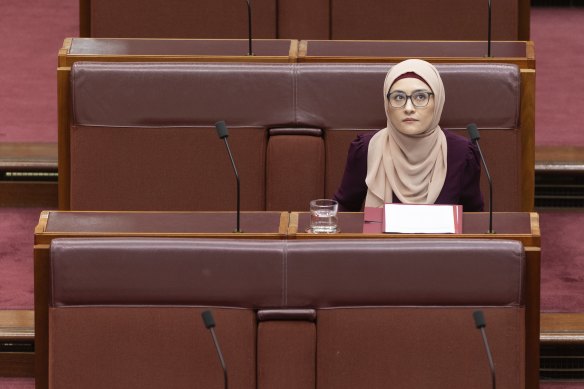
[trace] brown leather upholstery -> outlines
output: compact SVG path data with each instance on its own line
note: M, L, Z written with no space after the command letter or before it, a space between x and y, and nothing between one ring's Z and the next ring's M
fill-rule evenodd
M81 34L93 37L184 38L243 38L248 36L247 5L245 1L213 0L190 1L186 0L149 0L147 7L141 0L81 0L82 3L90 3L85 7L81 6L82 12ZM276 38L276 15L277 5L275 0L253 0L253 26L254 36L258 38ZM84 9L87 14L83 14Z
M452 388L490 387L490 373L480 333L474 326L472 314L475 308L428 307L415 307L407 308L394 307L390 308L336 309L319 311L317 351L317 389L392 387L397 382L397 387L406 389L427 388ZM517 331L525 323L522 310L492 308L483 308L487 322L487 331L497 369L497 388L524 388L524 341Z
M49 356L49 387L67 389L138 388L190 388L195 387L220 388L223 384L223 375L211 337L201 320L201 314L204 309L199 307L125 306L79 306L49 309L50 325ZM234 387L256 389L256 353L255 349L257 328L254 311L246 309L215 308L213 312L217 326L216 331L221 343L221 347L228 364L230 384Z
M259 242L242 240L227 241L167 239L105 239L55 239L51 245L51 270L54 289L51 297L53 306L90 305L210 305L245 308L282 306L283 273L282 242L278 241Z
M277 19L278 31L278 38L299 39L330 39L330 7L331 3L330 0L277 0L278 8L278 15Z
M316 242L306 241L290 242L287 248L286 271L287 305L294 307L315 307L322 308L360 306L421 306L458 306L473 305L518 307L523 304L523 272L524 260L520 243L509 241L500 241L496 243L486 240L431 240L405 239L389 242L384 240L364 241L339 240Z
M498 387L523 388L525 352L524 255L521 243L501 240L383 240L262 241L143 238L104 238L100 239L54 239L51 245L51 286L49 342L50 385L62 388L90 388L138 385L143 388L166 387L220 387L221 373L210 338L200 320L200 312L209 305L215 313L218 335L225 354L231 385L246 388L334 388L377 387L391 383L407 388L438 386L467 389L477 382L488 382L489 375L479 333L474 327L471 314L476 308L486 311L487 329L498 371Z
M87 63L77 62L71 72L72 121L70 131L70 210L233 210L235 202L235 183L224 145L217 138L212 127L217 120L226 120L230 130L230 141L240 174L242 186L242 209L305 211L311 199L332 196L340 183L349 143L358 132L380 129L386 125L381 89L389 64L223 64ZM495 185L494 193L497 211L522 211L522 159L524 152L519 127L520 81L517 66L501 64L437 64L444 80L447 97L441 124L446 128L462 133L469 122L476 122L482 131L482 145ZM482 180L483 192L487 192L486 180Z
M516 242L504 242L495 251L491 241L433 241L426 247L427 241L405 240L393 242L376 241L359 245L349 241L322 242L317 246L312 242L297 242L287 248L287 275L288 305L319 307L317 314L317 388L383 387L397 382L401 388L439 387L468 388L479 382L489 382L489 374L480 336L473 324L472 312L480 306L485 307L489 336L497 360L498 386L508 388L522 387L524 366L524 336L523 281L524 260L521 248Z
M488 46L484 40L478 41L456 41L453 45L453 41L357 41L311 40L306 43L306 56L311 57L349 57L366 59L367 58L424 58L473 57L478 58L483 57L487 54ZM520 41L497 41L491 43L492 57L507 58L514 57L519 58L526 57L526 42Z
M266 208L270 210L280 210L289 211L307 209L306 199L316 199L324 197L325 163L325 144L321 129L271 129L267 152L266 181ZM294 181L294 188L290 188L289 181Z
M487 40L487 3L482 0L452 0L448 2L426 2L420 5L396 1L366 0L358 1L342 0L253 0L254 28L257 37L304 39L360 39L411 40L415 39L434 40ZM110 37L242 38L247 36L247 9L244 1L208 0L157 0L149 2L147 7L137 0L81 0L81 36ZM493 38L497 40L529 40L529 2L522 0L509 1L493 3L492 13Z
M354 40L367 39L410 40L487 40L487 2L480 0L450 0L446 2L427 2L414 4L409 2L370 0L331 0L331 39L350 39ZM494 40L520 40L519 36L520 11L519 7L520 1L493 2L492 13L492 31Z

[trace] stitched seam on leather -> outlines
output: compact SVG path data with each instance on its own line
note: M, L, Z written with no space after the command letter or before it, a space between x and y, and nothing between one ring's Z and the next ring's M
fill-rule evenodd
M285 242L283 246L283 250L282 254L283 256L282 260L283 270L283 277L282 284L283 282L282 298L283 306L286 307L288 303L287 298L288 293L287 278L288 280L287 273L287 268L288 244Z

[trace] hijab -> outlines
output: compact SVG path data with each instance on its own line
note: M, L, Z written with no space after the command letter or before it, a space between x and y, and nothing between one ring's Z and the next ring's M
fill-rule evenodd
M371 139L368 149L366 184L368 188L365 206L377 208L393 201L393 193L402 203L425 204L434 204L444 185L447 168L446 158L447 154L447 147L445 135L438 124L443 110L445 95L443 83L437 69L425 60L409 59L392 67L386 76L383 89L384 106L387 118L387 127L376 133ZM390 107L387 95L391 87L399 77L407 73L415 73L432 89L434 101L433 117L429 127L415 133L404 133L394 127L389 118L388 109L396 109Z

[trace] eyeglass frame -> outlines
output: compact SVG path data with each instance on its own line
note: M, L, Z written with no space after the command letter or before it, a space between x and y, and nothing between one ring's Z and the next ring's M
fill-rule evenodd
M399 91L389 92L387 93L386 97L390 106L390 107L398 109L400 108L404 108L407 104L408 98L412 104L415 108L426 108L428 105L430 100L429 97L431 96L435 96L433 92L421 90L415 91L412 94L408 95L404 92L397 90ZM395 93L400 93L404 94L406 98L404 103L402 106L396 107L391 104L390 96ZM428 94L428 102L423 106L419 106L415 104L412 98L412 96L417 93L423 93Z

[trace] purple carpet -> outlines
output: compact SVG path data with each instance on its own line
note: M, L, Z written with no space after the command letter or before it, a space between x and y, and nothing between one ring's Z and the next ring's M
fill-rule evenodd
M41 209L0 208L0 309L32 309L34 296L33 277L33 237L34 229L38 221Z
M56 78L57 54L62 45L64 38L78 36L78 0L0 0L0 7L0 78L0 142L57 142L57 109Z
M0 378L0 389L35 389L35 383L33 378Z
M584 112L581 107L583 100L581 96L574 97L573 91L584 91L584 8L531 8L531 38L535 44L536 66L536 146L584 146L584 132L581 125L584 120Z
M584 251L582 247L582 231L584 231L584 212L540 212L540 225L542 240L541 271L541 311L546 312L584 312Z

